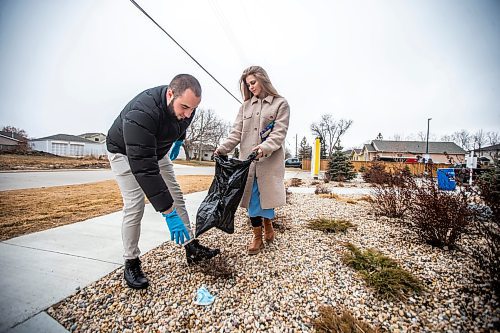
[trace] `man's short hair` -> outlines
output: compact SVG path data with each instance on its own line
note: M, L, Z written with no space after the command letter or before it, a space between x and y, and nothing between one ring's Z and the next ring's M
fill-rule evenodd
M190 89L192 90L196 97L200 97L202 91L201 86L198 80L193 76L189 74L179 74L174 77L170 83L169 87L173 92L175 97L181 96L185 90Z

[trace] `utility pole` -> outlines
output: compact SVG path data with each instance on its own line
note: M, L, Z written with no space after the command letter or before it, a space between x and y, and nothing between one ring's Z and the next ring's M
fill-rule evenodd
M203 119L204 113L202 110L201 115L201 121L200 132L199 149L199 158L198 156L199 161L202 161L202 145L203 139L202 141L203 135Z
M429 158L428 153L429 155L429 132L430 120L433 118L428 118L427 134L426 139L426 163Z

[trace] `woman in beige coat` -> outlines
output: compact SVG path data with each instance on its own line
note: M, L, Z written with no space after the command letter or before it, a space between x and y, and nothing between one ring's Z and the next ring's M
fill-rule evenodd
M258 66L253 66L244 70L240 80L240 87L244 100L228 137L216 150L215 154L226 155L240 143L240 159L245 159L254 151L258 153L256 162L252 163L240 206L247 208L253 229L254 238L248 248L248 253L252 255L257 254L264 248L262 233L263 226L266 242L273 242L275 235L272 224L272 220L275 216L274 209L287 203L284 184L284 164L285 150L284 145L289 123L289 106L286 100L277 93L264 69Z

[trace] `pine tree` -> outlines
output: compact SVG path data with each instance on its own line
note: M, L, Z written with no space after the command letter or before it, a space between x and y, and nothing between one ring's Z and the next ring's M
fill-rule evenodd
M342 152L339 147L334 153L330 161L329 162L328 169L330 180L337 181L344 181L353 179L356 175L354 168L348 156Z

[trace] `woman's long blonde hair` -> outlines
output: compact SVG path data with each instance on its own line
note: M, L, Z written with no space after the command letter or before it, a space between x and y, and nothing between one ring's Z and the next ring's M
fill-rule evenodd
M277 97L281 97L280 96L277 91L272 84L266 71L262 67L258 66L251 66L244 70L240 79L240 88L244 101L249 100L253 95L249 89L246 83L246 78L250 75L254 75L261 86L263 91L269 95Z

